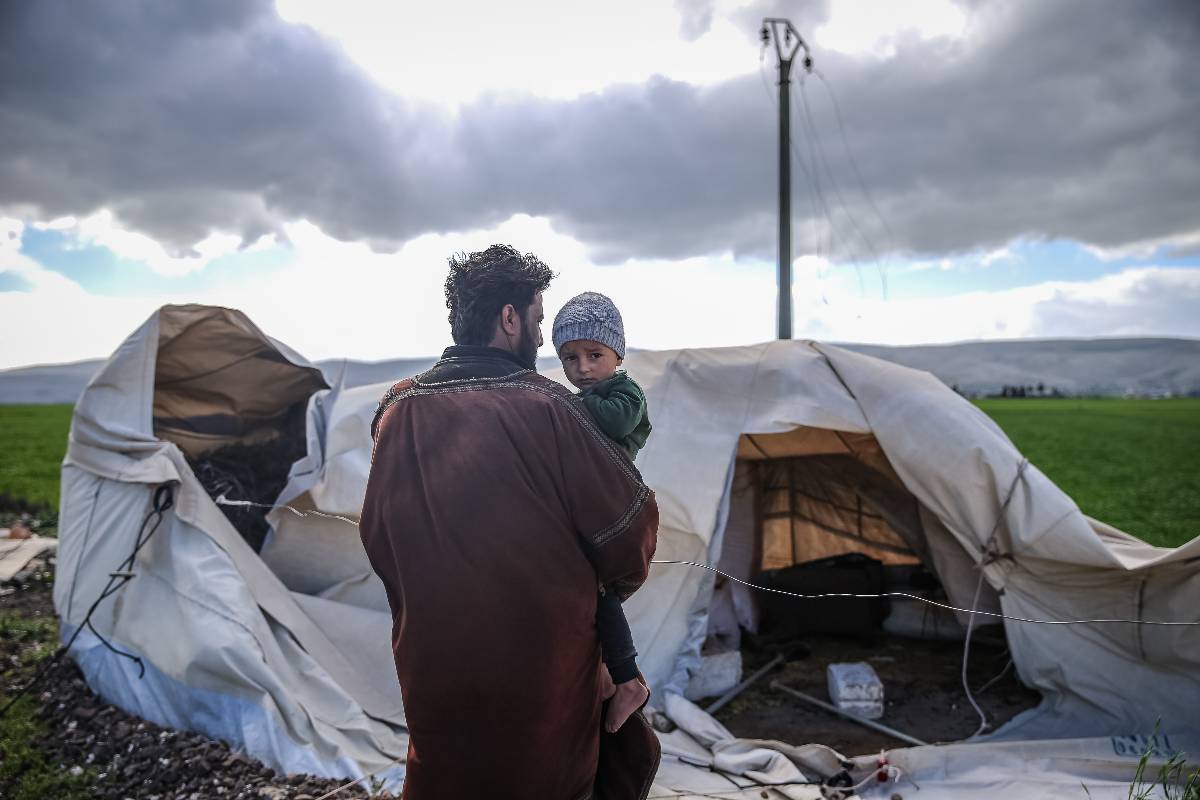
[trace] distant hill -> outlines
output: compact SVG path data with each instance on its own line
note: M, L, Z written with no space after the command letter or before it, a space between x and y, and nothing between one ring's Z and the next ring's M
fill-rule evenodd
M1129 394L1149 396L1200 394L1200 340L1163 338L1131 338L1127 339L1062 339L971 342L958 344L898 347L851 344L842 347L931 373L967 394L998 393L1003 386L1044 386L1047 392L1053 387L1068 395L1119 396Z
M93 359L84 361L51 365L42 365L0 370L0 405L25 404L49 404L74 403L92 378L104 363L106 359ZM331 359L315 362L332 386L344 374L344 386L351 387L394 381L420 373L433 364L436 358L429 357L373 362L342 359ZM556 358L540 358L538 364L540 371L559 366Z
M1161 396L1166 395L1200 395L1200 340L1161 338L1133 338L1125 339L1069 339L992 341L901 347L859 344L839 344L844 348L931 373L967 394L997 393L1004 385L1056 388L1064 394ZM99 359L65 364L25 367L0 371L0 404L73 403L105 360ZM420 372L434 362L433 357L372 362L334 359L317 362L331 384L343 373L346 387L397 380ZM539 369L545 370L558 366L556 358L539 358Z
M364 362L345 359L333 359L315 362L321 369L328 383L333 386L342 375L346 388L377 383L392 382L420 373L436 362L436 358L430 357L421 359L400 359L377 362Z
M92 377L104 363L104 358L84 361L52 365L41 365L4 370L0 371L0 404L43 404L74 403Z
M363 362L341 359L333 359L316 362L332 386L344 371L344 384L347 388L377 383L392 382L418 374L429 368L437 360L432 357L421 359L400 359L376 362ZM560 365L557 358L539 358L538 368L541 372ZM0 383L0 398L3 394L2 383Z

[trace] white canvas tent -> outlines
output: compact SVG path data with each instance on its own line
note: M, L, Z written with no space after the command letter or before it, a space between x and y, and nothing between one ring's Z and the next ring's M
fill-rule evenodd
M146 673L84 630L72 653L99 694L148 719L221 737L281 770L356 777L385 766L406 751L404 716L391 662L390 621L381 587L371 574L353 525L332 516L298 516L282 506L353 519L360 509L370 458L369 423L385 385L331 390L313 366L235 311L203 306L166 306L130 335L89 385L76 407L63 477L56 604L65 637L75 630L114 569L131 553L157 485L174 485L174 507L135 558L135 578L99 607L90 624L116 648L141 658ZM826 463L827 498L852 489L870 508L874 524L853 547L914 554L932 566L955 605L970 606L984 559L981 609L1048 620L1106 617L1149 620L1200 621L1200 538L1175 550L1155 548L1087 517L1032 465L1017 474L1023 458L993 422L930 375L832 347L798 340L734 348L632 353L625 364L646 390L656 431L637 463L658 497L662 522L657 558L728 564L753 540L779 562L801 557L832 524L789 530L785 546L749 504L767 501L734 485L748 464ZM1004 740L1071 739L1027 771L1028 787L1057 785L1063 775L1130 760L1103 737L1149 732L1160 718L1172 744L1200 747L1200 628L1117 624L1057 626L1003 623L1018 675L1045 699L999 732ZM655 701L684 727L663 741L700 759L723 748L732 766L763 758L763 748L704 733L711 720L679 698L706 634L714 581L706 570L662 564L626 607ZM246 544L192 474L184 454L276 435L301 404L308 454L293 465L261 555ZM964 773L973 798L990 779L945 748L896 751L929 786ZM652 797L712 789L713 773L667 756ZM978 759L1009 752L995 743L967 745ZM838 514L841 503L829 502L822 513ZM794 788L792 797L819 796Z

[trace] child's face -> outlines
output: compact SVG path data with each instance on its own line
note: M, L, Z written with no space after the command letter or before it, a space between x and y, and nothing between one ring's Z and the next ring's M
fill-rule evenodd
M558 353L567 379L578 389L585 390L597 383L611 377L623 362L612 349L605 345L591 340L577 340L564 344Z

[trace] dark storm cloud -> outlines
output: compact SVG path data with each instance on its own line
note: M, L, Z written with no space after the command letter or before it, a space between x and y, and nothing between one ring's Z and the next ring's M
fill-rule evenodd
M542 215L588 244L601 261L637 256L681 257L725 250L771 256L775 237L775 89L753 74L704 89L660 79L559 101L509 96L484 98L451 115L384 93L336 47L311 29L282 22L268 2L64 4L49 1L5 4L0 18L0 206L35 209L46 217L111 207L124 222L183 251L214 229L253 237L303 216L333 235L389 248L419 233L492 225L518 212ZM972 34L959 42L898 37L895 57L881 59L816 52L817 65L837 92L849 147L880 216L858 187L825 86L812 77L794 88L796 152L813 163L795 165L796 253L831 247L826 235L818 246L808 217L833 214L833 250L842 256L867 254L860 228L877 250L937 254L998 245L1015 237L1067 237L1106 247L1196 230L1200 216L1200 73L1188 64L1200 41L1199 4L1078 2L968 3ZM712 4L680 2L683 33L700 36L711 22ZM749 64L757 58L756 33L761 16L784 10L766 1L744 9ZM824 2L803 4L797 25L817 26L829 13ZM806 135L805 99L821 143ZM501 54L479 53L480 67Z
M432 223L422 216L412 165L434 128L396 99L383 96L339 51L311 29L281 23L268 2L59 4L40 2L6 4L0 31L0 202L35 204L48 214L83 213L108 205L126 222L176 246L190 245L215 227L255 236L290 218L307 215L338 236L358 239L396 230L401 236Z

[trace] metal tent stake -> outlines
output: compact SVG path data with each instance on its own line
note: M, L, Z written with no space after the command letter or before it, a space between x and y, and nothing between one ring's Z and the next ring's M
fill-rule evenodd
M769 687L787 693L805 702L831 712L859 724L916 746L926 746L930 744L895 729L873 721L847 713L836 707L804 693L782 684L777 681L772 681Z

